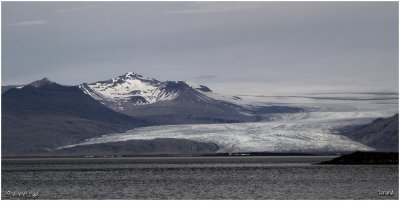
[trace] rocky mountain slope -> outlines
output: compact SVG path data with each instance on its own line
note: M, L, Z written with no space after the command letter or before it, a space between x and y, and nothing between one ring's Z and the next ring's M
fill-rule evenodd
M386 118L379 118L368 124L357 126L350 126L340 129L340 134L345 136L352 140L360 142L365 145L369 146L381 151L399 151L399 114Z
M103 134L115 132L121 132L125 130L148 125L146 121L136 119L126 115L118 113L106 107L85 94L77 86L63 86L45 79L31 83L21 88L16 88L10 89L2 94L2 155L28 154L44 152L50 149L69 144L79 142L85 139Z
M5 86L2 86L1 89L1 93L4 93L10 89L17 88L21 88L24 86L16 85L9 85Z

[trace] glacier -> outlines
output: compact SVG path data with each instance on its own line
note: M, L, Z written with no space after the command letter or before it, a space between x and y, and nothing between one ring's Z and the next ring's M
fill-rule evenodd
M284 97L248 96L242 96L243 101L247 103L252 102L264 105L279 103L284 105L297 106L307 108L306 112L297 113L275 114L268 114L271 121L227 124L206 124L154 126L134 129L123 133L117 133L105 135L95 138L88 139L83 142L66 146L60 148L74 147L72 146L140 139L171 138L189 139L204 142L209 142L217 144L220 148L217 152L329 152L352 151L361 150L365 151L374 149L337 134L336 128L349 125L355 125L369 123L374 119L380 117L388 117L398 112L398 95L393 96L379 95L378 98L369 98L373 95L359 95L365 98L354 98L355 94L334 94L330 96L321 98L319 95L309 96Z

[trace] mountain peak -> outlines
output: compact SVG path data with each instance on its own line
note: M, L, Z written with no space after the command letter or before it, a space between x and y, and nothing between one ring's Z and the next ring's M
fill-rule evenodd
M55 82L50 81L49 79L45 77L46 78L44 78L40 80L35 81L29 84L30 85L34 87L38 88L46 86L48 86L54 83Z
M126 73L122 76L127 78L129 77L133 78L131 77L138 78L143 78L143 76L138 74L136 74L132 72L128 72Z
M143 77L142 75L132 72L128 72L124 74L115 78L111 79L114 82L124 82L128 80L137 80L144 81L159 82L159 81L153 78Z

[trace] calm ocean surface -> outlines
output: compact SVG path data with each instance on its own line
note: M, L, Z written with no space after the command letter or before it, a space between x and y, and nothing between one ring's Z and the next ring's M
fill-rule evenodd
M27 192L32 191L39 192L37 199L399 199L399 193L399 167L387 165L312 165L315 163L331 159L333 157L309 157L299 156L281 157L176 157L116 158L24 159L2 159L2 176L1 181L2 199L22 198L7 196L8 192ZM385 191L394 191L393 196L383 196L378 194L378 190Z

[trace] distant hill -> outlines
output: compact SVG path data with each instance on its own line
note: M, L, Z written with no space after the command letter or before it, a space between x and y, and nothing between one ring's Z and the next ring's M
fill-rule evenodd
M339 133L353 140L374 148L381 151L399 151L399 114L394 115L388 118L379 118L370 123L365 125L355 126L350 126L340 129Z
M329 161L322 162L319 164L329 164L348 165L390 165L398 165L399 163L399 153L397 152L362 152L358 151L350 154L341 156L333 159Z
M22 85L8 85L6 86L2 86L1 89L1 93L4 93L10 89L19 87Z
M63 86L45 79L43 79L20 88L12 88L2 94L2 155L20 155L44 152L51 149L62 146L79 142L85 139L108 133L122 132L129 129L149 125L145 121L136 119L123 114L118 113L108 108L85 94L77 86Z

